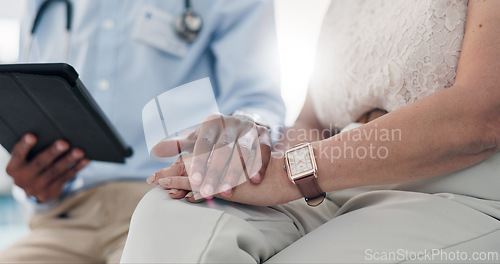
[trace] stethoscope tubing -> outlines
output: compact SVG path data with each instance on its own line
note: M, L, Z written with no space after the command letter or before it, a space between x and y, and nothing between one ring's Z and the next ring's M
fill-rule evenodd
M73 10L72 3L68 0L45 0L40 7L37 12L29 35L24 48L24 51L22 60L27 61L31 52L34 37L44 15L48 9L53 3L62 2L66 4L66 23L65 40L65 44L63 52L65 55L65 61L67 62L69 58L70 46L70 38L72 26Z
M65 44L63 51L65 55L65 60L67 63L69 59L70 47L70 39L72 27L73 13L73 8L72 4L70 0L46 0L42 4L38 10L29 35L24 48L23 56L22 61L26 62L29 58L32 48L33 40L37 30L41 22L44 15L48 9L53 3L62 2L66 4L66 21ZM184 27L183 32L178 32L186 41L191 42L195 39L198 33L201 29L201 23L200 27L194 30L186 29L185 24ZM201 20L201 18L193 13L191 9L191 0L184 0L185 8L185 14L180 18L185 19L185 17L189 15L196 16ZM194 38L187 37L186 35L191 35L189 34L194 34Z

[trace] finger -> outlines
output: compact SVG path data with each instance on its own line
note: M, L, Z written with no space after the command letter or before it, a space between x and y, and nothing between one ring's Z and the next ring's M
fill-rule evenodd
M217 191L219 187L221 180L225 175L225 169L230 162L232 157L236 138L236 133L225 130L217 142L215 147L210 156L210 161L208 165L206 173L200 191L201 195L205 198L211 198ZM235 167L237 166L241 167L241 161L238 160L238 164L232 168L234 173ZM238 156L237 152L235 156Z
M84 159L80 161L73 167L68 171L66 173L63 180L65 179L66 181L72 179L75 174L76 176L76 173L85 168L90 162L88 159Z
M250 181L256 184L261 182L266 172L269 162L271 155L271 137L270 132L267 128L259 126L258 128L259 132L259 137L256 143L257 145L256 159L252 165L252 167L249 172L250 177Z
M249 174L249 170L253 167L253 163L250 163L251 159L255 157L255 153L256 149L255 147L259 140L259 135L257 129L259 127L252 123L252 129L248 130L243 134L241 134L238 140L237 150L241 160L243 168L246 178L249 178L249 176L254 176L254 173Z
M26 158L28 154L31 149L36 143L37 140L35 136L31 134L26 134L14 147L11 152L11 158L6 168L8 174L11 175L12 173L11 172L16 169L26 164Z
M159 183L162 188L166 190L169 190L169 196L174 199L180 199L185 197L187 193L191 191L191 188L189 180L187 176L175 176L173 177L163 178L159 180Z
M86 158L81 160L65 173L63 177L56 179L56 181L60 181L64 183L65 183L73 179L79 171L85 168L91 162Z
M262 157L261 144L256 144L256 146L254 152L254 157L251 164L252 167L248 170L250 183L251 182L257 184L261 182L262 178L262 176L260 172L262 168Z
M159 180L166 177L173 176L187 176L187 174L184 161L183 156L179 156L174 164L173 164L169 167L162 169L159 171L155 173L147 179L147 183L154 185L160 185Z
M173 199L181 199L185 197L189 191L185 190L174 189L170 189L169 192L169 196Z
M240 183L240 179L246 180L244 173L242 158L236 149L234 150L229 164L227 168L226 172L220 184L220 186L216 194L219 193L224 197L228 198L232 196L234 188Z
M153 148L153 154L158 157L162 158L169 157L173 157L179 154L180 154L180 148L177 146L181 144L177 138L171 138L173 139L169 139L158 142Z
M159 142L153 147L153 151L154 155L161 158L168 157L173 157L183 152L192 152L196 141L198 137L199 131L197 128L195 131L191 133L186 137L176 137L164 140Z
M193 192L189 192L185 197L187 201L191 202L192 203L199 203L205 201L205 200L201 195L201 194Z
M244 182L249 178L248 171L253 164L253 160L255 155L252 151L256 152L253 146L255 141L258 141L258 137L257 126L253 122L249 122L251 129L244 129L238 138L238 142L232 156L231 161L227 169L224 177L220 185L219 192L223 198L227 198L231 197L235 187Z
M192 188L189 180L187 176L171 176L169 177L163 178L159 180L159 182L160 186L164 189L175 189L192 191Z
M69 170L76 164L82 160L84 155L82 151L78 149L74 149L56 162L42 173L42 175L38 177L33 185L33 189L37 192L37 190L43 190L56 179L63 176Z
M58 140L48 148L39 154L29 163L28 168L36 174L40 173L46 169L57 159L65 152L69 149L69 144L61 140ZM83 157L83 152L80 150L78 153L80 154L79 158Z
M51 146L35 157L28 165L27 170L30 172L26 174L31 175L30 184L26 185L24 188L27 195L35 195L44 190L47 185L53 180L51 179L43 179L42 174L53 164L54 160L56 160L69 148L69 144L61 140L58 140ZM81 159L83 157L83 153L81 150L77 150L77 159Z
M46 188L39 194L35 195L40 202L46 202L58 198L62 193L64 185L70 180L75 177L76 173L87 166L89 163L89 159L82 159L75 165L70 169L61 177L56 179Z
M222 122L220 121L218 122L207 122L203 123L200 127L200 133L196 141L194 148L193 155L191 161L190 168L188 172L193 185L201 185L203 181L203 176L205 173L211 152L214 148L217 138L222 127Z

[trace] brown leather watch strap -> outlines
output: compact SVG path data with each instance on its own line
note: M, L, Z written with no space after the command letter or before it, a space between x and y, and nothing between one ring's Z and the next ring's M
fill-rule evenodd
M312 175L305 177L294 181L301 193L305 198L306 202L311 206L316 206L320 204L324 199L326 195L321 189L318 184L318 182L314 175Z

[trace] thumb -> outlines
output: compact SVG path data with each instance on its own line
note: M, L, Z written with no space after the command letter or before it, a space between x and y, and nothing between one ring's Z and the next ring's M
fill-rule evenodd
M180 143L178 139L169 139L167 140L163 140L157 143L153 148L153 154L158 157L163 158L169 157L173 157L179 154L180 154Z
M163 140L157 143L153 148L153 154L160 158L173 157L183 152L187 152L191 153L194 147L195 141L190 137L186 138L178 137L174 137L172 138Z

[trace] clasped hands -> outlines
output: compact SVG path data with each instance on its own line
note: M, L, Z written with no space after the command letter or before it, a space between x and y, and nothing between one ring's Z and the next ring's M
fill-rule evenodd
M195 131L184 137L171 138L157 143L153 150L154 154L159 157L174 157L182 153L174 164L157 172L147 179L149 184L160 185L163 189L168 190L171 198L176 199L186 198L189 202L198 202L215 197L227 200L256 205L271 205L283 203L301 197L297 190L287 179L283 168L284 164L280 154L271 152L271 137L269 129L237 116L225 116L221 114L212 114L205 118Z

